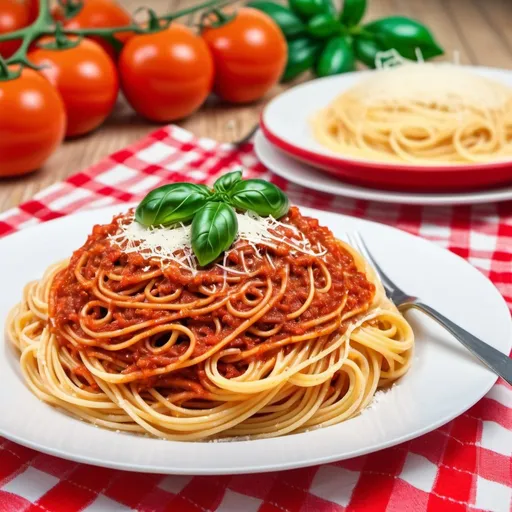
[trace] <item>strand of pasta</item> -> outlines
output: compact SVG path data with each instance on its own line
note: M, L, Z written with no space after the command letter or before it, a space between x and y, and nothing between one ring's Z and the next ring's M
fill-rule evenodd
M326 108L317 113L312 122L313 133L318 141L333 151L365 159L408 162L414 164L470 163L497 160L512 156L512 92L508 92L508 99L501 89L501 85L489 81L486 86L491 92L495 86L503 95L503 104L487 105L484 97L481 104L446 94L446 101L442 91L437 92L442 101L436 102L425 99L418 93L416 98L406 93L401 99L398 94L386 97L381 90L377 96L371 83L365 82L342 94ZM372 80L379 81L378 75ZM446 105L451 101L451 108Z
M8 321L8 334L21 352L20 362L23 374L31 391L42 400L96 425L120 431L144 433L171 440L197 440L219 435L223 437L240 436L269 437L337 423L356 415L370 402L377 387L402 375L410 365L414 339L409 325L385 298L373 274L367 272L369 279L375 281L377 292L369 310L364 312L343 331L339 333L340 322L326 329L332 319L327 318L316 324L315 338L297 336L297 340L275 347L276 352L268 360L255 362L248 353L241 359L239 349L223 349L229 340L207 353L206 357L183 359L185 364L204 364L209 399L198 402L195 407L184 407L172 402L154 388L141 392L134 384L106 371L101 361L82 352L78 356L60 347L48 324L48 294L54 276L66 263L51 268L41 280L26 287L22 303L13 309ZM271 285L254 308L252 317L245 320L239 331L247 330L285 292L287 275L283 275L281 289L274 292ZM218 363L231 357L247 362L247 370L238 377L226 379L219 370ZM68 370L83 364L92 372L96 390L84 388L83 383L70 375ZM308 270L311 286L305 303L309 304L314 288L311 271ZM181 329L189 338L191 347L193 335Z

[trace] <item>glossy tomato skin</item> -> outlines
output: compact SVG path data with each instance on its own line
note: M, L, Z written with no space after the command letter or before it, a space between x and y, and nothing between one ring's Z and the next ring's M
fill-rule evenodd
M65 20L62 10L58 5L52 10L52 14L55 20L62 21L65 28L69 29L96 28L106 28L123 26L131 24L131 18L127 11L114 0L83 0L83 7L77 15L69 20ZM116 54L114 48L110 44L100 37L90 37L94 40L103 47L103 48L112 58L116 59ZM116 34L116 38L120 41L124 43L134 34L130 32L123 32Z
M213 84L213 61L207 46L204 41L187 27L173 23L168 29L153 33L133 36L127 43L120 55L118 65L122 89L129 103L141 115L155 122L169 122L186 117L199 108L207 98Z
M287 48L285 39L280 29L269 16L258 10L250 8L239 8L233 20L217 28L207 28L203 30L202 36L208 45L213 55L215 67L215 78L214 91L224 100L235 103L247 103L260 99L278 82L284 70L286 64Z
M94 41L83 39L77 46L67 49L46 49L41 46L55 41L50 37L40 40L36 49L30 52L29 59L35 64L42 67L40 71L57 89L60 93L64 103L67 115L66 137L72 137L85 134L100 126L113 109L119 90L119 81L117 71L112 61L105 51Z
M35 21L38 15L39 11L39 0L26 0L27 4L27 7L29 15L29 23L31 23Z
M0 176L4 177L24 174L40 168L62 141L65 133L66 119L64 105L58 91L43 77L35 71L27 68L22 71L21 76L13 80L0 81L0 149Z
M24 27L29 24L29 12L27 6L18 0L0 0L0 34L3 34L17 30ZM17 39L12 41L5 41L0 43L0 56L6 59L12 56L20 46L21 42Z

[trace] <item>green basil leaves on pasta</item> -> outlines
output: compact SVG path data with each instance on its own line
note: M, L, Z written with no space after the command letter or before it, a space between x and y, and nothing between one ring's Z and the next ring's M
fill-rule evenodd
M166 226L180 222L185 222L191 220L199 209L205 205L212 194L211 190L207 186L188 183L175 183L160 187L151 191L138 206L135 213L135 217L138 222L145 226Z
M232 207L225 203L217 201L212 201L203 206L197 213L193 219L191 228L192 232L192 248L200 265L204 266L215 260L219 255L230 247L234 241L236 237L238 229L238 222L235 212Z
M216 192L224 193L229 192L234 185L239 182L242 178L242 171L235 171L223 175L215 181L213 187Z
M201 266L210 264L234 243L238 232L238 224L236 211L250 211L262 216L272 216L277 219L286 214L289 209L289 202L287 197L276 185L260 179L242 180L242 171L235 171L223 175L215 181L212 189L207 186L188 183L176 183L163 186L149 192L135 210L135 221L147 227L169 226L174 224L191 222L191 243L193 252Z
M281 217L287 213L289 209L289 200L282 190L275 185L264 180L258 179L242 180L234 186L229 193L229 202L234 206L242 210L248 210L262 216L272 216L276 218Z

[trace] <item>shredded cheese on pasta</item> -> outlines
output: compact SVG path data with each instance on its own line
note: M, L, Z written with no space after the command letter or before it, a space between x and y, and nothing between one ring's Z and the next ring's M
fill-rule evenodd
M132 216L120 222L118 232L109 238L125 253L139 253L148 258L156 258L164 264L172 261L194 273L197 271L198 263L192 251L192 244L191 225L181 223L165 227L161 226L148 228L139 223ZM277 244L285 244L291 248L292 253L302 253L322 257L326 251L321 245L312 247L310 242L295 226L281 222L270 216L262 217L251 212L237 213L238 231L233 247L239 242L245 242L255 248L258 255L258 247L263 246L275 248ZM283 228L292 233L292 236L284 236ZM228 270L225 265L217 264L221 268Z

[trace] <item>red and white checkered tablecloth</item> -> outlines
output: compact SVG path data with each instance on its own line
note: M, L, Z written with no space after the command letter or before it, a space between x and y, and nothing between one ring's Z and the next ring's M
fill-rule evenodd
M512 504L512 389L500 380L484 398L466 413L443 427L419 438L392 448L350 460L297 470L261 474L212 477L170 476L134 473L93 467L42 454L0 438L0 512L75 512L81 510L105 512L121 510L196 512L332 512L343 511L394 512L444 512L473 510L510 511ZM137 200L150 189L172 181L212 182L219 174L243 165L250 176L269 176L253 153L251 143L239 148L205 139L198 139L184 130L171 126L158 130L132 146L116 153L94 166L42 191L31 200L0 216L0 236L80 210ZM492 280L512 308L512 202L458 207L428 207L380 204L316 193L273 178L290 196L295 203L383 222L430 239L465 258Z

